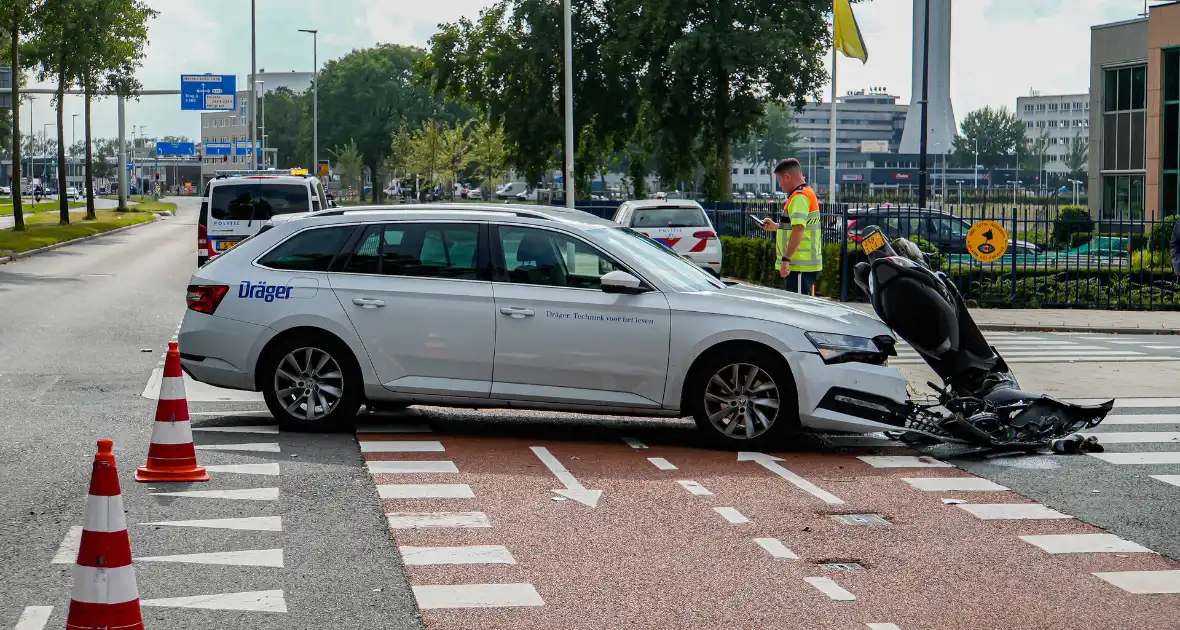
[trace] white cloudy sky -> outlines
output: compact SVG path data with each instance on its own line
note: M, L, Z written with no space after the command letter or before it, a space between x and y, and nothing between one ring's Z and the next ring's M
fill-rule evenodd
M1075 93L1088 91L1090 25L1133 18L1143 10L1144 0L955 0L953 5L952 98L957 117L985 104L1015 106L1015 98L1035 89L1045 93ZM296 32L300 28L320 28L319 59L323 61L381 41L424 46L439 22L451 21L462 15L474 16L493 0L257 0L257 52L259 69L270 71L310 70L312 64L310 36ZM140 77L146 88L176 89L181 73L238 74L240 87L250 70L249 3L245 0L146 0L161 13L151 24L150 45ZM852 60L841 61L839 91L883 85L907 102L910 96L912 0L874 0L855 9L871 54L868 65ZM128 125L145 125L147 136L182 135L199 138L199 115L179 110L179 96L155 96L128 104ZM114 101L97 103L94 120L96 137L113 137L117 131ZM53 119L47 97L40 97L32 111L37 134ZM72 132L70 114L82 112L80 99L68 98L65 118L67 143ZM22 110L22 128L28 131L30 112L27 104Z

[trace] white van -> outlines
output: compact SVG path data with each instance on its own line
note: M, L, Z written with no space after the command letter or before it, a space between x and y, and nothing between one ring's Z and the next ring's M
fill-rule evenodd
M308 174L303 169L271 170L260 171L218 171L214 179L208 181L201 203L197 231L197 259L198 267L259 231L263 223L277 215L313 212L333 207L328 201L319 178Z
M496 198L501 199L515 199L519 194L527 191L529 187L526 182L511 182L503 186L496 191Z

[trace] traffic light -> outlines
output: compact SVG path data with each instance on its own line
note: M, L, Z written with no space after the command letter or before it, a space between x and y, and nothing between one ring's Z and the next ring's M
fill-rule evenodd
M160 177L160 173L156 172L158 173L155 173L155 180L158 181L159 181Z
M223 162L228 162L228 157L230 156L224 155L223 156Z
M201 161L203 156L202 155L201 153L197 153L196 156L197 161L199 162Z

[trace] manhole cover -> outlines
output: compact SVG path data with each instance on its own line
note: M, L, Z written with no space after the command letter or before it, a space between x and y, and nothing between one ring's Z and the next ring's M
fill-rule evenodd
M852 562L841 562L837 563L824 563L820 565L826 569L840 571L853 571L862 570L866 567L858 563Z
M877 514L844 514L840 515L832 515L831 518L838 523L850 525L890 525L889 521Z

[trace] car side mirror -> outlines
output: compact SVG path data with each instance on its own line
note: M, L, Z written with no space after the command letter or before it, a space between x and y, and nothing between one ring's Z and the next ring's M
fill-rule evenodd
M640 294L650 291L643 286L640 279L626 272L616 270L601 276L600 283L602 291L606 293L623 294Z

